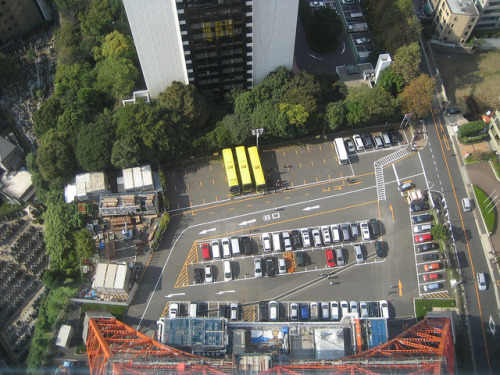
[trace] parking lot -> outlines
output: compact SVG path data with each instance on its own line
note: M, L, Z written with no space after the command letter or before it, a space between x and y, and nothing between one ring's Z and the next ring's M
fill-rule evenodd
M205 203L170 212L173 225L160 247L169 251L156 253L156 267L150 267L141 284L161 292L141 301L130 309L143 307L143 319L155 320L167 314L170 300L221 303L235 301L242 305L240 319L260 319L260 310L244 306L259 306L273 300L279 303L296 301L304 303L335 300L360 301L388 300L391 307L391 318L407 318L413 315L411 298L446 298L451 294L446 270L447 265L438 247L419 253L414 237L428 232L414 233L412 217L431 212L432 202L426 198L429 209L419 212L412 212L406 198L406 192L399 191L400 184L411 183L413 189L428 189L424 168L417 153L412 153L407 146L407 134L398 130L391 144L378 149L370 147L349 154L350 164L339 165L331 141L261 151L263 168L285 182L287 189L243 196L208 203L208 192L227 193L222 164L206 163L198 168L185 169L183 184L197 187L189 190L189 201L199 202L205 197ZM230 243L232 238L238 241L248 238L249 250L246 254L241 243L237 254L222 255L222 240L227 239ZM285 251L285 238L304 229L309 233L310 246L294 243ZM195 179L207 178L217 167L222 181L215 181L209 189L199 189ZM332 226L349 224L349 240L334 239ZM376 219L379 234L369 228L369 238L363 238L361 224ZM440 269L426 271L426 265L439 262ZM439 289L424 290L425 285L440 282ZM221 253L215 259L212 251L215 240ZM278 234L280 251L275 251L273 239ZM359 229L356 237L352 235L351 222ZM337 249L341 251L344 265L339 265ZM260 261L261 276L256 270L256 259ZM324 227L328 228L330 240L324 238ZM320 234L320 241L313 241L317 230ZM372 137L379 134L380 130L371 130ZM175 195L169 198L175 207ZM267 235L271 245L262 240ZM352 138L353 134L345 133L344 137ZM381 254L375 250L378 242ZM357 262L359 252L363 262ZM206 279L208 265L209 280Z

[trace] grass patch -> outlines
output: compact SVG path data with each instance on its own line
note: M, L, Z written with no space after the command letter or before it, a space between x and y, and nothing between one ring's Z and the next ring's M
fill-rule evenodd
M444 308L451 308L456 306L456 301L453 299L440 300L434 299L415 299L415 314L418 321L424 319L426 314L430 311L432 311L433 307Z
M491 209L492 203L491 205L491 200L485 192L476 185L473 185L474 192L476 199L476 203L479 208L484 221L488 232L492 233L495 225L496 215L496 208Z
M108 305L98 304L86 303L81 306L81 307L83 311L105 311L109 312L115 316L118 320L122 320L125 315L127 308L126 306Z

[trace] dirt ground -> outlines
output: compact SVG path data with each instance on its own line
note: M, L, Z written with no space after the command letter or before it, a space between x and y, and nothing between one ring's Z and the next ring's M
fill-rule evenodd
M476 120L488 110L494 109L500 104L500 51L480 52L476 51L469 53L464 51L451 48L438 48L434 47L433 49L437 65L441 74L448 98L451 105L460 107L462 111L469 120ZM466 102L466 98L472 94L477 104L476 109L471 102Z

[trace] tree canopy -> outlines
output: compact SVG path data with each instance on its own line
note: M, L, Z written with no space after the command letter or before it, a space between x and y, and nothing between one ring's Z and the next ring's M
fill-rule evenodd
M79 165L86 171L101 171L106 169L110 166L111 160L111 155L113 144L115 138L114 127L111 122L111 120L102 114L96 122L83 126L78 133L75 151L76 159Z
M404 45L397 49L396 53L394 55L393 62L391 65L392 70L397 76L401 77L402 81L407 85L415 78L417 77L420 71L421 56L420 47L417 42L413 42L409 44Z
M89 231L85 229L81 229L74 233L75 250L79 260L79 264L82 265L86 259L92 258L95 254L96 250L97 250L95 241L92 235Z
M403 111L414 113L416 117L420 117L421 118L426 116L430 113L433 96L435 89L435 83L434 79L423 73L418 77L411 81L411 82L398 97L402 104Z

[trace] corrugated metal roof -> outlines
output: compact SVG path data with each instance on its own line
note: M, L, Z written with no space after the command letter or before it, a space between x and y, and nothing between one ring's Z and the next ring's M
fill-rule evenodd
M130 190L134 189L134 180L133 175L132 168L126 168L128 169L123 169L124 187L125 190Z
M104 286L108 264L104 263L99 263L97 266L95 280L94 278L93 288L103 288Z
M109 264L108 267L105 280L104 287L107 289L114 289L114 287L116 275L118 265L114 264Z
M115 289L124 290L126 289L126 285L125 285L127 277L126 278L128 269L127 265L118 265L116 273L116 275L114 287Z
M152 176L151 169L150 165L146 165L141 167L142 176L143 182L143 186L147 187L152 186L153 186L153 181Z
M133 169L134 187L135 189L140 188L143 186L143 183L141 169L140 167L134 167Z

